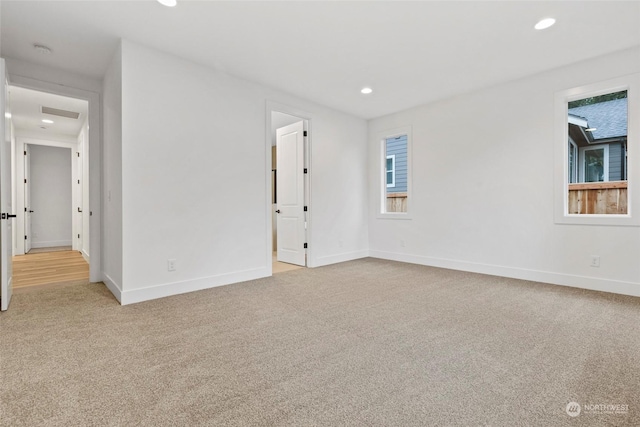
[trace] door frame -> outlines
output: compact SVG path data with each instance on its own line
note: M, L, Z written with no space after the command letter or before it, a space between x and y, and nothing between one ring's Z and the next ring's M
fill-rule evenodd
M304 134L307 130L307 121L295 116L289 117L295 117L296 121L276 129L276 169L281 178L276 180L275 192L278 196L275 222L276 226L276 261L307 267L307 252L305 246L307 242L307 219L308 209L306 197L306 178L304 172L306 164L306 143ZM284 221L286 217L290 219L293 214L296 218L296 232L297 240L293 248L289 247L285 248ZM294 182L299 184L295 186L296 200L296 207L286 206L281 202L283 191L286 187L285 182L291 183L291 178ZM281 150L285 150L283 143L283 138L295 134L295 158L283 163ZM295 177L283 178L283 172L289 169L295 170ZM297 235L297 230L303 232Z
M77 228L75 212L77 199L75 186L73 185L78 175L76 159L77 145L69 142L65 142L26 137L15 137L15 147L18 158L25 155L22 154L26 149L26 145L35 146L42 146L69 150L71 174L72 178L69 184L71 186L72 204L69 214L72 222L72 233L70 237L74 251L77 245L75 236L82 231ZM16 251L13 255L24 255L26 252L25 239L21 239L26 231L26 219L25 212L26 204L24 179L26 178L24 162L16 162L16 168L13 172L13 176L16 182L17 187L16 210L18 214L16 226L23 233L18 233L17 238Z
M0 80L1 84L0 95L0 106L2 110L2 116L0 126L0 155L2 162L2 174L0 180L2 196L0 206L2 213L0 237L0 311L8 310L13 293L12 260L13 245L15 227L11 216L14 216L14 195L12 169L14 164L14 155L12 140L12 124L7 113L11 113L9 93L9 77L5 60L0 57Z
M102 282L101 255L101 248L102 212L101 205L102 171L101 164L102 150L101 127L101 114L100 93L48 82L9 73L9 85L88 101L89 107L88 113L89 139L89 174L90 244L89 252L90 260L90 282Z
M266 121L265 148L265 189L266 203L265 210L266 214L265 257L268 272L270 276L273 274L272 256L273 252L273 238L272 185L272 113L279 112L297 117L304 121L308 135L305 139L304 155L305 157L304 162L308 172L305 176L305 184L304 188L305 196L305 204L307 207L307 224L306 235L307 239L306 262L306 267L314 267L314 262L313 253L312 224L311 187L313 169L311 152L313 131L312 126L312 114L292 107L275 102L267 100L265 114Z
M16 161L16 167L11 171L13 176L17 191L15 206L18 213L16 220L16 228L23 233L16 233L16 248L13 255L21 255L26 254L31 250L32 246L31 208L31 184L31 148L29 144L20 144L16 138L14 144L15 157L18 157L18 146L22 146L23 154L22 162ZM21 238L24 233L25 239Z

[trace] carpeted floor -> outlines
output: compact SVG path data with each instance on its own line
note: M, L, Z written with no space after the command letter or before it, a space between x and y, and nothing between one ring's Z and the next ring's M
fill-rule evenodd
M15 295L10 311L0 314L0 425L7 426L252 426L405 426L456 425L527 426L640 425L640 299L615 295L372 259L365 259L326 267L291 271L268 278L122 307L103 285L76 285ZM583 413L574 418L565 413L568 402L579 402ZM603 412L593 405L620 405L618 414Z

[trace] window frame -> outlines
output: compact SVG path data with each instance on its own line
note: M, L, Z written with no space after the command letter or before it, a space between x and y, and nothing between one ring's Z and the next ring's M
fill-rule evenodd
M593 145L587 146L579 148L578 175L578 179L577 183L607 182L609 182L609 144L595 144ZM586 181L586 157L585 155L587 151L594 151L597 150L603 150L603 157L604 161L603 166L603 181Z
M554 158L554 220L555 224L626 226L640 226L640 195L635 195L636 187L640 187L640 73L635 73L630 75L560 91L555 93L555 117ZM627 90L627 214L568 214L569 173L567 141L568 141L568 103L575 100ZM579 171L582 165L582 160L578 160Z
M569 168L569 156L567 159L568 177L567 175L568 183L578 183L579 181L578 177L579 163L579 150L577 145L570 137L568 141L570 149L573 154L573 164L571 164L571 168Z
M412 195L412 176L413 172L412 161L413 150L412 145L412 130L411 126L406 126L379 132L375 139L378 146L378 155L376 161L378 165L377 179L378 183L378 194L377 219L387 219L408 220L412 219L412 208L413 204ZM386 178L386 140L392 138L396 138L405 134L407 138L407 212L386 212L386 195L387 191ZM394 163L394 176L396 167Z

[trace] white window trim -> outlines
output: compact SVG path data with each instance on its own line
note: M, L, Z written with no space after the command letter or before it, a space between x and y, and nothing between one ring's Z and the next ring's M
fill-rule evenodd
M569 137L569 144L573 153L573 161L572 170L569 170L568 173L572 178L567 178L569 183L578 183L578 177L579 153L577 144ZM568 164L568 159L567 162Z
M386 168L386 163L385 165L385 172L387 175L390 171L391 173L392 179L391 183L386 182L386 187L388 188L395 187L396 170L395 165L395 155L388 155L387 157L386 155L386 160L392 159L392 167L390 170ZM386 176L385 174L385 182L387 181Z
M376 139L378 146L378 153L377 163L380 165L378 174L379 202L377 209L377 218L380 219L412 220L412 207L413 203L412 194L412 176L413 172L412 161L412 130L411 126L407 126L388 130L378 133ZM386 140L390 138L395 138L404 135L407 137L407 212L386 212L386 156Z
M554 154L554 219L557 224L600 225L617 226L640 226L640 196L634 194L636 187L640 187L640 73L637 73L606 81L565 90L555 94L555 123ZM568 214L568 152L567 148L568 124L568 102L588 97L621 91L627 90L628 114L628 132L627 136L628 146L627 164L628 172L628 213L623 215L613 214Z
M599 182L609 182L609 144L598 144L596 145L587 146L579 148L578 175L578 183L587 183L585 175L585 153L588 151L604 149L604 153L603 176L604 180Z

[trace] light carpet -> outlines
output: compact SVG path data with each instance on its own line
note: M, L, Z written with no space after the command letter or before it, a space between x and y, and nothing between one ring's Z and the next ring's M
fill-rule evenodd
M640 425L640 299L616 295L374 259L366 259L319 268L294 270L268 278L122 307L102 284L73 285L15 295L9 312L0 314L0 426L429 426L509 426ZM624 413L596 413L594 405L628 405ZM566 405L573 400L581 405L582 413L575 418L567 415Z

